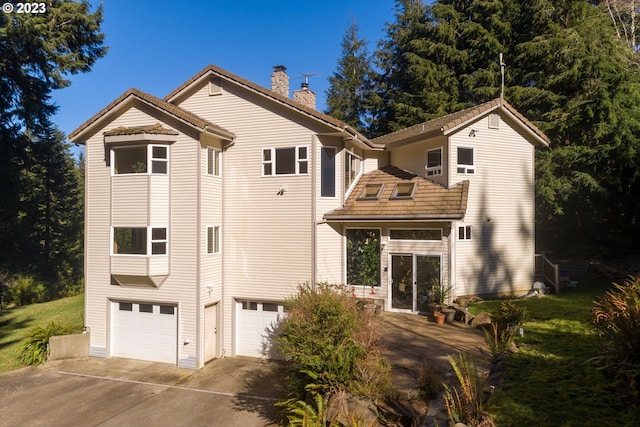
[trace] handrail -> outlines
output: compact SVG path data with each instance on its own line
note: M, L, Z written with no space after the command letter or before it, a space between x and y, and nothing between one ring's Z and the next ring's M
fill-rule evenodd
M560 282L559 265L554 263L548 258L546 256L544 252L540 254L535 254L535 271L536 275L542 275L554 288L556 293L560 293Z

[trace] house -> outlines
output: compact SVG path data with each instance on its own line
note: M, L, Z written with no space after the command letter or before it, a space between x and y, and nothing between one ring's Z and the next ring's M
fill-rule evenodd
M348 283L357 297L373 298L383 309L420 313L432 285L451 286L456 295L512 293L531 288L534 272L534 148L547 146L548 138L507 103L497 100L371 140L342 122L315 110L315 94L305 84L289 99L289 83L285 67L274 67L269 90L211 64L162 99L135 89L127 91L69 135L69 140L86 146L85 289L85 323L90 332L90 355L102 357L122 357L165 362L196 369L215 357L241 355L264 356L273 323L283 312L283 302L303 282Z

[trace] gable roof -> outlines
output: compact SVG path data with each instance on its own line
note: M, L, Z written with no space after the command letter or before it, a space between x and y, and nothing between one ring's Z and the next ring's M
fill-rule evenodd
M329 221L347 221L388 220L394 221L411 220L443 220L463 218L466 212L469 186L470 181L466 180L449 189L434 182L397 167L389 165L361 176L342 208L336 209L325 214L324 218ZM415 187L411 198L393 198L394 186L403 183L415 183ZM383 186L378 198L374 199L369 199L361 197L367 185L379 185Z
M212 75L220 77L237 85L245 88L291 109L328 125L339 131L347 133L354 141L364 143L368 148L377 149L382 149L382 147L372 143L368 138L361 134L358 130L343 122L328 115L306 106L289 98L225 70L217 66L210 64L167 95L164 100L168 102L175 102L183 92L203 82Z
M540 129L518 112L515 108L505 101L498 98L491 101L437 118L373 139L372 142L389 148L414 142L429 137L441 135L445 136L450 134L483 116L493 112L501 112L513 119L517 126L530 136L530 142L535 145L545 147L549 145L550 140Z
M134 88L131 88L124 93L69 134L68 139L75 142L82 142L80 139L84 133L90 131L99 121L107 116L115 109L133 100L137 100L169 115L195 129L200 132L205 132L227 141L231 141L235 138L235 134L196 115L173 104Z

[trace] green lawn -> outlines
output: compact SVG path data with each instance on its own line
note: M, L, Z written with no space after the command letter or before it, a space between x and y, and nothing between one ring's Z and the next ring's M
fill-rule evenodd
M599 355L600 340L591 326L590 311L594 302L611 284L591 277L580 282L576 288L563 290L560 295L549 295L535 299L518 300L518 304L525 305L530 314L530 321L524 326L524 336L515 339L520 350L506 359L506 379L491 397L488 403L488 409L498 426L577 426L638 425L640 415L638 409L624 403L610 386L609 379L588 360ZM471 304L471 312L490 311L498 304L497 300Z
M16 369L24 366L17 359L17 351L20 342L29 329L36 326L44 326L50 321L69 325L74 332L82 332L83 322L84 295L65 298L45 303L36 304L0 311L0 373Z

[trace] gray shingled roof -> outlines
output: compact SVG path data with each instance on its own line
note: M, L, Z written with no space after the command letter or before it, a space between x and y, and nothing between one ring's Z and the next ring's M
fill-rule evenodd
M449 189L430 180L421 177L403 169L393 166L386 166L363 175L359 180L347 199L343 207L329 212L324 215L325 219L329 221L386 220L422 220L455 219L463 218L466 212L469 184L468 179ZM411 199L393 199L392 193L396 184L414 182L416 186ZM375 200L365 199L361 197L366 185L383 184L383 188L379 197Z

